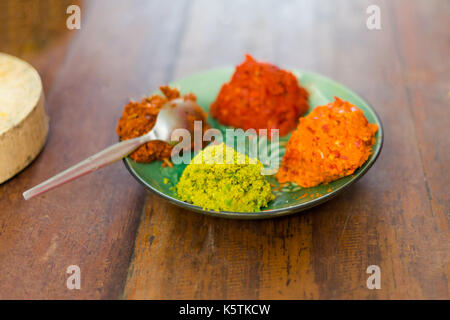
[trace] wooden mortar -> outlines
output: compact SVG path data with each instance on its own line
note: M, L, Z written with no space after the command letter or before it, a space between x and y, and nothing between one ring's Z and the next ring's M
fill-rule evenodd
M15 57L6 54L0 53L0 184L14 176L32 162L43 148L45 143L48 132L48 118L45 112L44 105L44 95L41 80L37 71L29 64Z

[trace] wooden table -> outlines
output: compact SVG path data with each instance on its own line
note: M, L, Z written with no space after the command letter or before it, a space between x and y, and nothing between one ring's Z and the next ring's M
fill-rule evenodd
M17 7L14 1L2 1L1 15L13 15L18 19L4 25L0 50L24 57L37 67L44 81L50 125L50 134L46 147L36 161L16 177L0 186L0 298L37 298L78 299L82 298L169 299L183 298L214 299L248 298L253 299L448 299L449 247L450 97L450 2L446 0L424 1L204 1L88 1L81 3L82 15L81 30L65 29L65 4L50 0ZM299 214L277 219L260 221L235 221L208 217L177 208L148 192L132 178L120 162L27 202L20 196L23 191L116 141L115 124L129 98L137 99L172 80L215 67L241 63L245 52L282 66L315 71L333 78L360 93L373 105L384 123L385 141L381 156L366 176L344 193L323 205ZM366 9L372 3L381 8L381 30L368 30ZM66 269L70 264L81 267L81 290L68 290ZM381 269L381 290L369 290L366 286L368 265L378 265ZM33 25L29 32L18 32L26 24Z

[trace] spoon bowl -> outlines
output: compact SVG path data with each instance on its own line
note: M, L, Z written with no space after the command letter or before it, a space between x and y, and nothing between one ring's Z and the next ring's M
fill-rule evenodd
M194 133L194 120L203 120L203 109L194 102L190 100L186 100L182 98L178 98L170 101L163 106L159 112L154 127L146 134L150 140L147 141L157 140L164 141L174 145L179 142L176 140L172 140L172 133L177 129L187 129L192 136Z

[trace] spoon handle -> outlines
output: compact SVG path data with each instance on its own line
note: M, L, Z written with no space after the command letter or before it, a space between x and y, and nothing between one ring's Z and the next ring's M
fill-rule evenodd
M143 136L123 141L113 145L96 154L73 166L32 188L23 193L23 197L27 200L75 179L105 166L113 163L121 159L129 154L141 145L149 140L148 135Z

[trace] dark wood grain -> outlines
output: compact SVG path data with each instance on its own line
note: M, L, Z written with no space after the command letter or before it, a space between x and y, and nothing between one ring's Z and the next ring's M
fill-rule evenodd
M75 32L65 29L65 8L62 2L29 0L21 10L14 1L3 1L1 13L19 17L27 16L31 29L20 19L7 22L13 34L0 33L0 50L23 57L35 65L43 78L50 124L50 135L45 149L34 163L13 179L0 185L0 298L22 298L227 299L421 299L425 298L448 299L449 239L450 105L450 4L447 0L346 1L210 1L206 0L148 1L115 1L99 0L82 3L82 29ZM208 217L180 209L145 191L127 172L120 162L29 201L24 201L21 192L117 140L114 130L117 118L129 98L137 99L169 81L207 69L241 62L245 52L287 68L291 67L322 73L350 87L367 99L381 117L385 132L384 148L375 165L358 183L333 200L300 214L273 220L255 221L235 221ZM382 30L371 31L366 28L366 8L371 3L381 7ZM73 264L81 266L82 290L66 289L66 267ZM368 290L366 268L373 264L381 266L381 290ZM38 26L42 12L47 12L48 25Z

